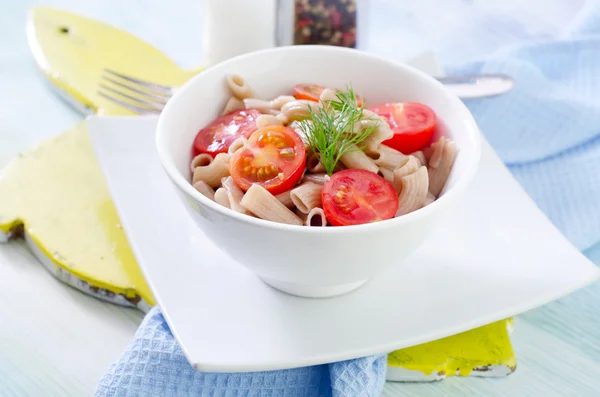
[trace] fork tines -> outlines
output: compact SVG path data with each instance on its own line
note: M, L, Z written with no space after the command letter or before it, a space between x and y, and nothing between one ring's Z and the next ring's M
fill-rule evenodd
M98 93L99 95L138 114L159 113L163 109L166 103L173 93L173 88L143 80L119 73L109 69L104 69L100 79Z

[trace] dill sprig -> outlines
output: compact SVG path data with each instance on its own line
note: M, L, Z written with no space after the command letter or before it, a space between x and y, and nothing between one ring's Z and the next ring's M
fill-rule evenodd
M320 102L315 110L309 107L309 119L298 122L299 126L310 149L317 155L327 174L332 175L337 164L345 153L364 149L360 146L378 126L376 125L365 128L361 128L355 133L355 127L360 121L365 120L362 107L359 107L355 93L350 86L345 92L337 91L335 100Z

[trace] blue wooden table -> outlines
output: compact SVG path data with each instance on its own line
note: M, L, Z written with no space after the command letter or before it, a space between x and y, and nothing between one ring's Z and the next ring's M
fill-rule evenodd
M22 243L0 246L0 396L79 396L91 394L100 377L129 341L142 318L141 312L111 305L86 296L56 281L35 260ZM433 48L444 63L459 62L529 38L546 38L560 36L576 19L586 0L445 0L364 0L372 6L364 44L368 50L396 59L403 59ZM513 340L518 359L518 370L504 379L453 378L430 384L386 384L384 396L535 396L600 396L600 282L561 300L517 317ZM0 168L19 152L38 141L55 135L73 126L81 117L56 99L38 73L27 46L24 28L27 8L35 2L31 0L0 0ZM46 0L46 4L90 16L125 28L160 48L183 66L192 67L201 63L203 2L199 0L139 1L104 0L100 2L84 2L73 0ZM600 244L585 253L600 265Z

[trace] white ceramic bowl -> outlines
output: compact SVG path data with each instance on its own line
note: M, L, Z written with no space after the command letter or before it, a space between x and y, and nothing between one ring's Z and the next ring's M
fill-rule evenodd
M200 73L179 90L167 104L159 119L157 134L157 148L163 167L184 198L184 204L200 228L228 255L254 272L268 284L280 290L296 295L310 297L324 297L342 294L359 287L387 266L398 265L418 247L460 198L476 172L480 155L480 135L471 114L461 101L436 80L409 66L355 50L323 46L283 47L246 54L216 65ZM371 104L402 101L415 101L429 105L436 113L440 121L440 133L452 137L460 150L455 165L441 197L427 207L401 217L376 223L355 226L316 228L279 224L240 214L219 205L197 192L190 184L191 145L198 131L219 115L230 95L225 84L226 74L240 74L262 96L269 98L286 93L297 83L312 83L344 89L348 83Z

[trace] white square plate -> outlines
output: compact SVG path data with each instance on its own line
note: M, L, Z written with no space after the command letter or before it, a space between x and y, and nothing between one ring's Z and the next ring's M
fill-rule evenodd
M226 372L269 370L319 364L385 352L441 338L515 315L563 296L593 281L600 272L558 232L524 192L486 142L483 146L481 168L462 203L426 243L402 265L393 267L353 293L330 299L309 299L290 296L270 288L245 268L229 259L193 224L159 162L154 146L155 118L107 118L91 117L88 121L92 141L121 220L143 272L174 334L192 365L202 371ZM299 251L310 260L310 247L299 247Z

